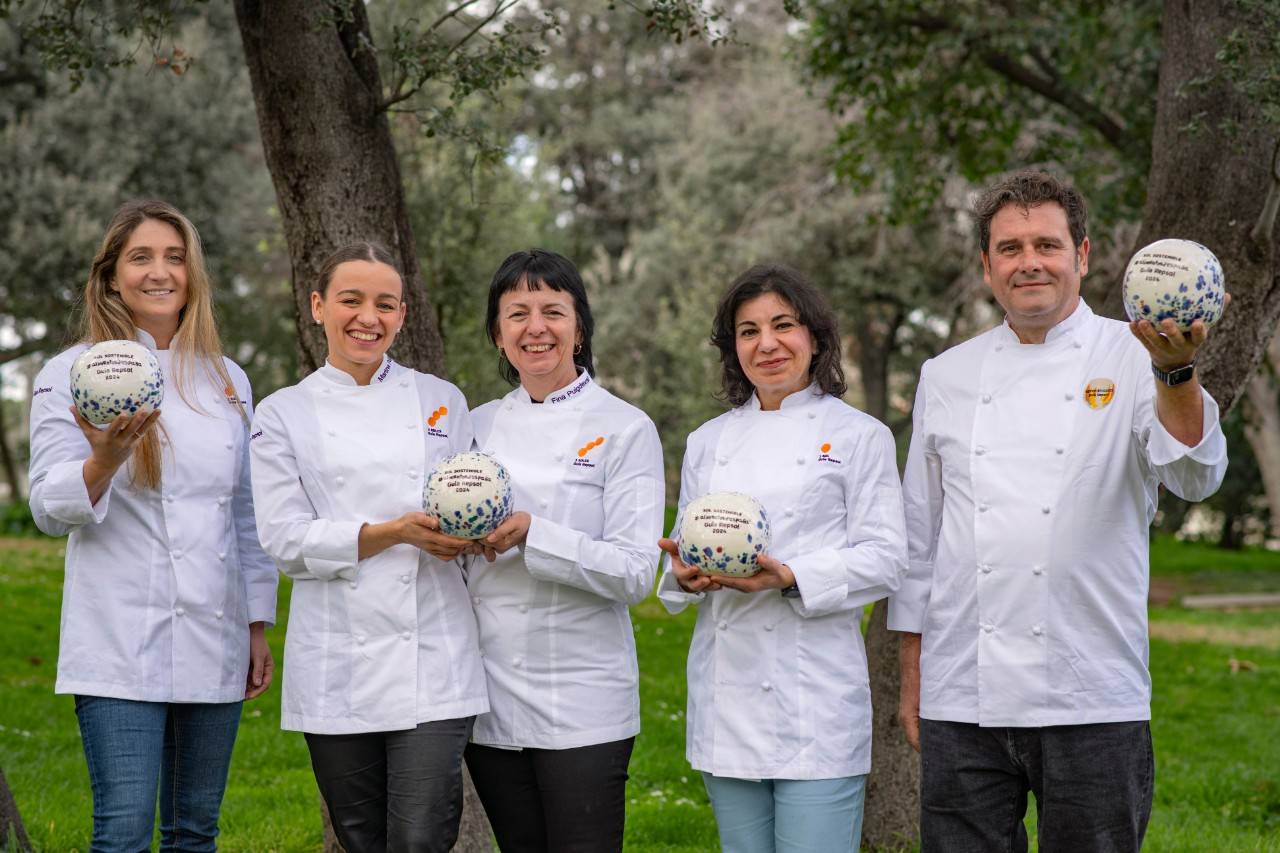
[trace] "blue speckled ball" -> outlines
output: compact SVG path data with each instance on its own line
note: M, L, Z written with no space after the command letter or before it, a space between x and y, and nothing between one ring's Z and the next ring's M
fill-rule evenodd
M121 414L133 414L143 408L154 410L160 408L163 398L164 383L162 370L154 354L145 346L135 341L113 340L95 344L77 357L70 371L71 397L80 412L88 421L102 427Z
M678 533L679 558L687 566L697 568L702 574L750 577L760 570L757 559L761 553L766 553L771 543L771 530L769 520L762 504L752 496L736 492L716 492L693 500L684 508Z
M1150 320L1154 325L1169 317L1185 332L1197 318L1210 327L1220 319L1224 306L1225 287L1222 267L1212 252L1198 243L1181 239L1161 239L1139 250L1128 263L1123 280L1123 295L1126 311L1131 320Z
M491 534L513 511L513 499L509 474L503 465L486 453L464 452L449 456L439 462L428 477L424 491L424 511L440 520L441 533L464 539L479 539Z

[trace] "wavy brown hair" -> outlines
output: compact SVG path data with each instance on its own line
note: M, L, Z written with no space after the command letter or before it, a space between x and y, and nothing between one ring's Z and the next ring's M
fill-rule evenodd
M212 287L205 264L199 235L192 223L172 205L159 200L133 200L120 205L111 219L101 245L93 260L83 294L79 339L90 345L109 340L136 340L137 330L132 315L117 291L112 288L120 255L134 230L146 220L155 220L172 226L182 236L187 283L186 305L179 312L178 329L170 345L173 355L173 371L179 396L191 407L200 412L191 379L198 369L226 390L234 387L223 359L223 351L213 311ZM130 460L132 484L153 490L160 486L162 466L160 434L164 428L162 413L155 429L149 430L138 443ZM241 418L248 421L244 405L239 403Z
M780 264L760 264L752 267L738 277L720 300L713 323L711 342L719 349L722 371L722 386L720 397L735 407L744 404L755 390L740 365L736 350L736 312L743 304L759 296L774 293L795 311L798 321L810 331L816 343L809 369L810 381L816 383L824 393L840 398L847 389L841 362L841 347L836 316L824 296L798 271Z
M1037 170L1022 170L1009 175L980 193L973 202L972 210L980 251L985 255L989 253L990 225L993 217L1006 206L1012 204L1024 210L1046 203L1057 203L1064 211L1074 246L1078 249L1087 235L1087 211L1084 199L1079 191L1049 173Z

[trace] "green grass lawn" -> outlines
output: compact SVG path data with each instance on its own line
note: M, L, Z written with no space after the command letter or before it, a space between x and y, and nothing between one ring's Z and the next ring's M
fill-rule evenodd
M1280 641L1273 630L1280 622L1277 612L1204 613L1168 606L1153 609L1152 667L1156 686L1154 705L1158 775L1156 801L1146 849L1153 851L1280 851ZM71 698L53 695L61 582L61 541L0 538L0 760L38 850L87 851L92 808ZM684 762L684 659L692 627L692 612L671 619L652 599L633 610L641 663L643 728L631 766L627 828L628 851L714 851L717 847L714 822L699 779ZM274 690L246 707L223 812L221 848L228 851L317 851L320 846L318 798L301 735L279 731L279 693ZM1280 556L1258 552L1229 555L1211 548L1160 541L1153 547L1153 573L1194 591L1236 589L1231 576L1243 577L1246 588L1280 588ZM284 631L275 629L272 638L278 660ZM288 590L282 585L282 623Z

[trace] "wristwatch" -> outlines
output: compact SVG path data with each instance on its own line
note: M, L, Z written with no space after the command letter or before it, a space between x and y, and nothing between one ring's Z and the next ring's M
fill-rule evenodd
M1161 382L1170 387L1182 384L1190 380L1194 376L1195 361L1188 364L1168 371L1164 371L1153 363L1152 371L1157 381Z
M801 595L798 585L794 584L781 590L781 596L785 598L799 598Z

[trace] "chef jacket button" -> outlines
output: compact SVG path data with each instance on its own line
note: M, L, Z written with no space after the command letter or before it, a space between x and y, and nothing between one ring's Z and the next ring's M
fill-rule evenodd
M545 499L540 501L540 507L544 509L546 509L549 505L549 501Z
M1003 350L1003 344L998 344L993 348L998 352Z
M512 660L512 665L517 668L522 666L524 660L520 657L517 657Z
M1036 636L1041 636L1043 632L1041 625L1036 625L1032 627L1032 633Z
M790 517L794 516L795 512L793 508L787 508L784 512L785 517Z
M219 496L216 500L217 505L221 507L221 506L225 505L226 501L227 500L225 496Z
M224 611L218 609L215 613L215 617L220 620L224 618Z
M224 561L226 558L226 551L221 551L217 553L217 556L220 561Z
M349 580L349 587L352 589L358 589L358 580Z
M356 635L355 639L357 644L361 645L365 644L366 639L364 635Z
M232 450L235 446L231 443L229 442L224 444L224 448L228 450Z
M1063 455L1065 451L1065 447L1056 447L1054 452L1058 455Z
M328 388L322 388L321 390L323 394L328 394L330 393L330 389Z
M555 457L555 461L559 462L563 461L565 457L565 453L558 453Z
M473 605L479 605L481 602L481 598L477 596L473 596L475 597L472 597L472 601Z
M408 386L408 381L404 379L403 379L399 381L399 386L403 388Z
M989 574L992 570L992 565L983 563L981 566L981 571L985 574Z
M404 631L401 635L402 640L407 641L412 640L412 634L408 631Z
M1083 344L1079 341L1073 341L1073 347L1076 349L1081 349L1083 348Z
M1041 507L1042 514L1050 514L1051 511L1051 507L1047 505Z
M1038 565L1032 568L1032 572L1034 575L1039 576L1043 574L1043 568Z
M410 581L410 576L407 574L403 574L399 576L399 581L403 584L408 584Z
M336 435L336 431L332 429L328 429L330 430L327 430L327 435L331 437L335 437Z
M764 631L769 632L773 632L775 625L772 623L768 623L763 626Z
M1066 392L1064 395L1064 400L1068 402L1072 401L1074 398L1074 394L1070 392Z
M979 512L985 513L989 510L989 505L985 503L981 503L978 507Z
M406 472L406 476L411 479L412 479L417 477L416 469L411 469Z
M721 620L717 625L718 630L723 631L727 630L728 626L727 621Z
M512 403L508 402L505 407L507 410L511 410L513 407Z
M528 604L521 604L518 608L520 613L527 613L529 609Z
M798 465L802 465L806 462L805 461L804 457L797 457L796 460L796 464Z
M485 653L484 649L479 649L478 651L479 657L483 658L485 657Z
M173 503L175 499L172 494L167 494L164 496L164 500L169 503Z
M184 607L179 606L175 610L176 615L180 616L184 616L186 611Z
M981 401L985 404L990 403L992 398L990 394L982 394Z
M336 476L335 481L336 485L340 486L344 484L345 480L343 476Z
M980 456L986 454L986 448L980 445L975 448L975 454Z
M406 428L410 430L412 430L416 429L417 425L416 423L410 423L406 424Z
M993 632L995 626L989 623L982 626L982 627L985 632L989 634Z
M171 551L171 557L176 560L181 559L184 553L179 549Z
M717 463L722 466L726 465L728 461L726 457L717 457Z
M816 419L817 415L816 412L808 412L806 416L810 419Z
M773 686L770 682L766 680L761 682L761 686L762 690L767 691L772 691Z

